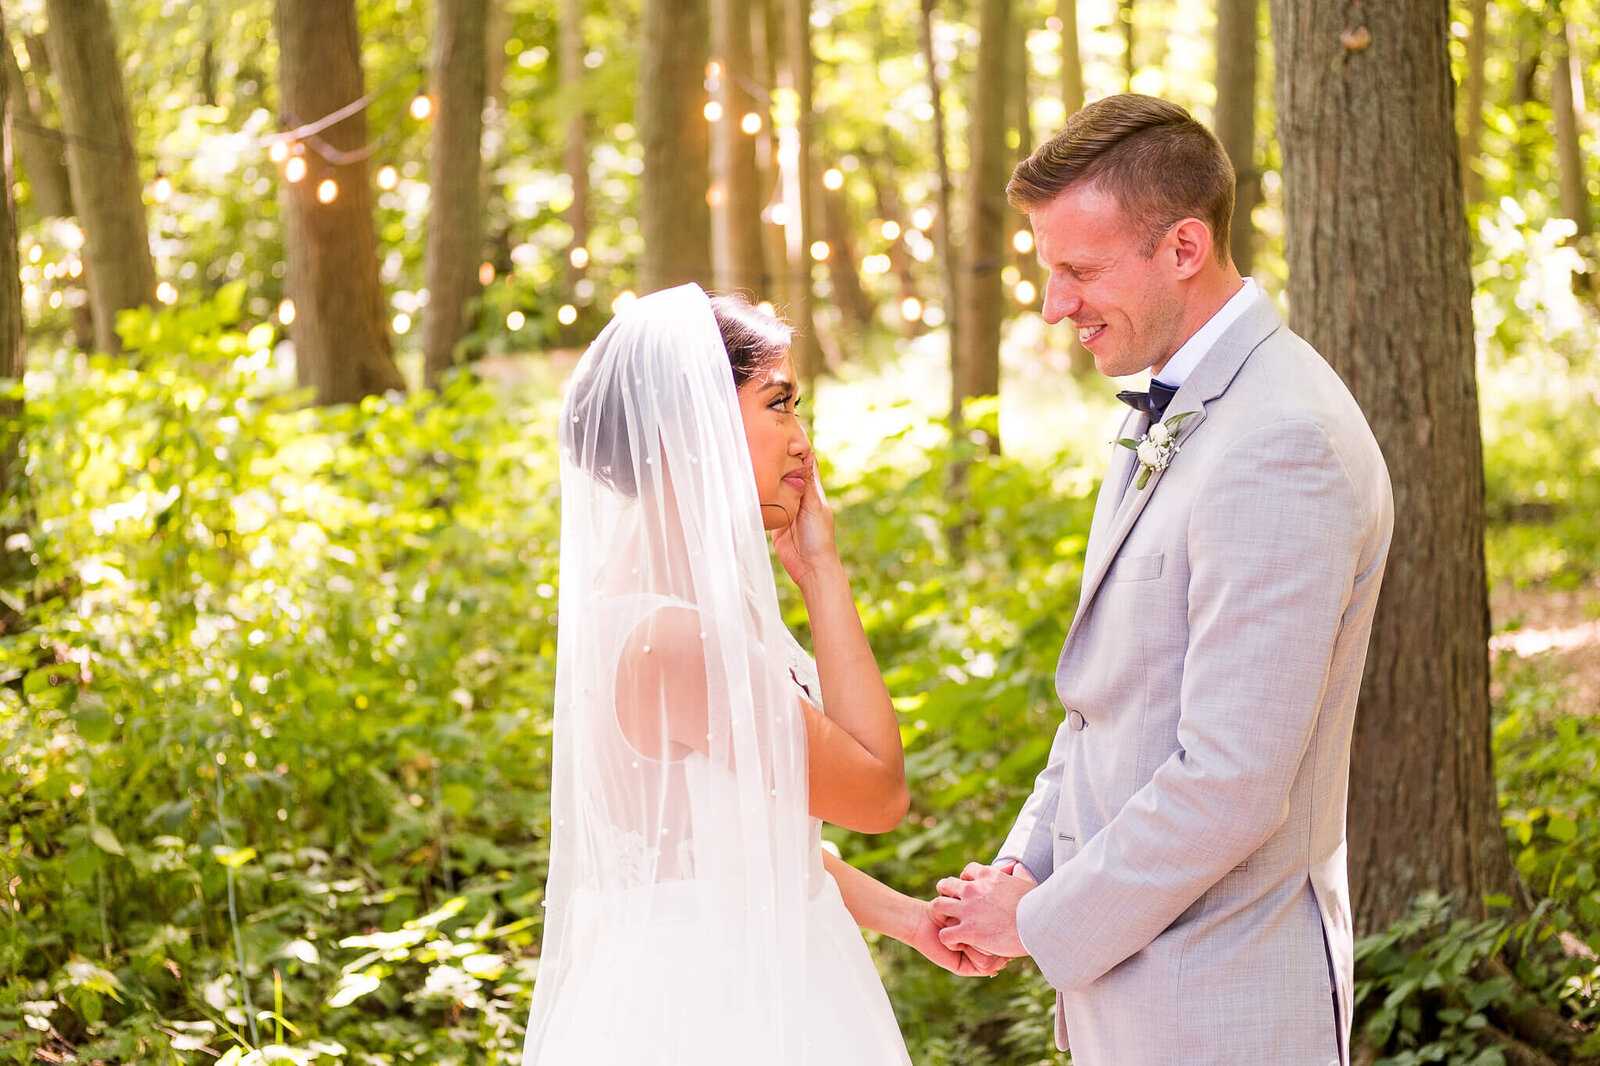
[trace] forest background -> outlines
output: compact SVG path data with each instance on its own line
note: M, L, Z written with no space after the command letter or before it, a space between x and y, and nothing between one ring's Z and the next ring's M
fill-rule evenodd
M1320 5L1313 0L883 0L3 0L6 196L0 238L0 1063L516 1063L537 960L544 872L559 517L553 425L564 373L616 307L682 279L769 299L799 324L817 443L866 627L902 716L913 813L889 835L828 834L846 859L914 894L992 851L1030 785L1060 714L1049 679L1078 594L1087 524L1120 409L1068 330L1044 327L1027 225L1002 202L1008 169L1086 100L1129 89L1171 97L1217 129L1241 176L1234 254L1353 387L1394 472L1399 522L1363 693L1351 785L1351 863L1359 942L1358 1062L1600 1063L1600 718L1600 313L1595 220L1600 11L1593 0ZM885 939L872 945L917 1063L1053 1063L1049 988L1025 961L993 981L961 983Z

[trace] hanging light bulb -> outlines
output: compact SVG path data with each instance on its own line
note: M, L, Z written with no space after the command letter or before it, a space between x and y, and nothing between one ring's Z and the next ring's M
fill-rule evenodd
M755 112L747 112L743 117L741 124L741 128L744 133L751 135L758 133L761 129L763 124L761 116Z
M410 107L410 114L416 121L423 121L430 117L433 112L433 105L430 97L420 93L413 98Z
M571 304L565 304L560 307L557 315L558 321L563 325L571 325L577 320L577 309Z
M826 188L830 190L837 190L842 187L844 180L842 171L837 168L831 168L824 173L823 179L823 183Z
M919 320L922 315L922 304L916 297L908 297L901 302L900 309L902 317L906 322L913 322Z
M281 324L288 326L292 324L296 316L296 307L291 299L285 298L280 303L278 310L278 317Z
M1026 230L1018 230L1013 236L1012 244L1016 251L1022 254L1026 254L1033 249L1034 242L1031 232Z
M478 278L481 286L486 286L492 284L496 276L496 269L493 263L485 260L480 266L478 273Z
M718 122L722 118L723 112L722 104L714 100L707 103L703 110L704 116L707 121L713 123Z
M826 241L819 240L812 243L810 247L810 253L813 260L818 262L825 261L829 256L831 249Z
M273 162L281 165L289 157L289 146L287 140L279 140L272 143L269 149L269 156Z
M525 324L525 315L519 310L513 310L508 315L506 321L508 329L514 332L522 329Z
M901 233L901 226L896 220L885 220L880 227L881 236L886 240L893 241L897 239Z
M585 268L589 261L589 254L584 246L576 246L569 252L569 260L574 268L581 270Z
M317 196L320 203L327 204L332 203L337 197L339 192L338 185L332 178L322 180L318 185Z
M164 175L159 175L152 188L153 199L158 203L167 203L173 191L172 181Z
M171 305L177 301L178 297L178 293L174 286L169 282L163 281L158 286L156 294L159 301L164 304Z
M377 173L377 185L384 190L393 190L397 184L398 174L396 168L391 165L384 165Z
M411 327L412 321L411 316L404 312L399 312L394 316L392 324L394 333L398 335L403 335L407 333Z
M296 156L289 159L285 167L284 175L286 180L292 183L298 183L306 177L307 171L307 165L303 157Z
M1015 287L1014 293L1017 302L1023 305L1031 305L1036 298L1037 294L1036 288L1030 280L1022 279Z

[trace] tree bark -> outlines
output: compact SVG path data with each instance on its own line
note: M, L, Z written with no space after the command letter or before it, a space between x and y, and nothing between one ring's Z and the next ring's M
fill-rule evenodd
M640 291L647 292L687 282L711 285L708 124L702 111L707 100L703 85L709 53L709 24L706 0L645 0L639 90L636 99L636 126L645 153L639 218L645 247L639 264Z
M966 191L966 235L960 291L962 330L954 371L960 387L955 400L957 408L967 398L999 394L999 347L1005 304L1001 273L1007 261L1005 220L1008 207L1004 192L1013 159L1006 143L1007 63L1010 52L1011 0L981 0L977 68L969 124L970 166Z
M572 200L565 214L571 231L565 268L567 294L575 294L580 281L586 276L590 235L589 134L589 113L583 90L585 81L583 16L584 0L563 0L563 16L559 27L558 56L563 108L566 114L566 141L563 164L571 182ZM575 328L563 326L562 341L569 346L577 342Z
M849 328L860 334L869 327L873 312L873 305L861 282L851 219L848 195L844 188L833 190L823 189L820 199L822 208L825 237L830 249L827 266L833 302Z
M1484 485L1472 323L1469 242L1457 162L1445 3L1346 8L1313 0L1271 0L1279 131L1284 163L1286 242L1292 327L1333 363L1364 409L1389 465L1398 515L1383 592L1375 620L1356 724L1349 796L1349 856L1356 935L1373 932L1407 912L1416 894L1429 889L1457 896L1467 908L1481 910L1486 894L1512 891L1515 881L1500 823L1492 761L1487 648L1489 631L1484 554Z
M121 350L115 327L117 312L154 302L157 277L148 244L148 225L112 22L106 0L47 0L47 43L58 85L72 196L84 234L83 255L98 348L109 353Z
M468 306L482 288L477 278L484 238L480 203L483 118L487 72L487 0L436 0L432 84L436 110L431 145L428 241L425 253L425 280L429 297L422 324L426 383L435 389L456 360L457 346L468 331Z
M816 210L819 188L815 158L815 117L813 111L813 59L810 22L811 0L780 0L784 13L784 40L788 86L796 95L798 110L794 149L796 159L786 183L785 201L799 218L790 225L798 229L798 241L789 241L791 277L787 290L789 318L797 330L791 349L796 372L809 392L822 368L822 354L815 327L812 246L819 230Z
M933 29L936 0L921 0L920 36L933 115L931 122L937 178L934 242L941 267L943 298L951 374L951 415L953 428L959 425L963 385L958 369L963 324L961 320L960 271L951 223L952 214L953 184L950 172L941 82L933 42Z
M1218 0L1216 34L1216 133L1236 170L1236 202L1229 249L1239 274L1249 276L1253 267L1254 227L1251 214L1259 199L1260 173L1255 161L1255 116L1256 112L1258 0Z
M30 71L31 80L22 73L9 40L3 40L6 88L15 121L11 143L22 172L27 181L33 210L41 217L71 217L73 212L63 141L50 135L43 95L37 91L40 71Z
M1573 221L1577 227L1575 237L1580 240L1594 231L1581 145L1578 101L1581 97L1581 73L1573 47L1574 35L1559 0L1550 2L1551 24L1550 53L1551 86L1559 172L1559 192L1562 216Z
M1058 0L1057 16L1062 25L1061 88L1065 116L1069 118L1084 105L1084 94L1081 51L1078 31L1077 0Z
M372 189L366 159L367 123L364 109L323 130L303 151L308 173L300 182L284 182L288 293L297 311L289 330L295 346L298 382L313 389L316 404L355 403L365 396L406 387L394 360L379 283ZM355 0L275 0L274 22L279 44L281 108L290 127L318 120L364 96ZM336 196L328 203L320 202L319 191L325 181L335 182Z
M1135 24L1134 0L1117 0L1116 19L1124 39L1124 60L1125 91L1132 92L1134 79L1137 72L1137 64L1135 50L1136 37Z
M755 136L741 128L746 114L764 115L765 109L752 89L756 86L753 52L751 7L747 0L711 0L714 57L722 67L716 98L723 110L720 120L712 125L712 181L718 197L712 212L714 273L719 290L744 292L759 301L765 270L761 217L762 195L757 164Z
M1460 119L1463 186L1465 199L1469 204L1482 200L1483 184L1479 163L1484 122L1484 110L1486 86L1487 26L1488 0L1469 0L1470 29L1466 44L1465 92L1462 98L1463 112Z
M12 153L12 108L15 102L10 78L0 79L0 282L0 379L8 387L24 378L25 358L17 218L13 196ZM0 397L0 500L23 496L25 486L20 454L23 400ZM7 543L13 530L0 524L0 585L12 590L22 585L19 579L28 569L28 553L10 548ZM16 623L15 612L8 606L0 605L0 632L10 631ZM3 15L0 11L0 41L9 49Z

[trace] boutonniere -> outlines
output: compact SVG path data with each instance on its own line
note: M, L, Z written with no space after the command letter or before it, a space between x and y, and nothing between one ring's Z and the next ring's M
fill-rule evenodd
M1144 436L1137 440L1130 438L1119 439L1116 443L1135 452L1140 468L1135 484L1135 490L1143 490L1152 475L1165 469L1178 452L1179 446L1176 440L1177 431L1182 422L1198 412L1188 411L1152 424Z

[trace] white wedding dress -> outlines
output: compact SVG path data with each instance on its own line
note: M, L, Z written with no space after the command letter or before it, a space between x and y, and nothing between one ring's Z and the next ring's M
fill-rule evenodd
M548 873L541 950L522 1066L904 1066L909 1061L887 997L862 938L823 865L819 826L809 813L805 718L796 685L818 703L817 671L783 624L729 355L707 296L693 285L647 295L622 310L587 350L567 386L561 414L561 536Z

